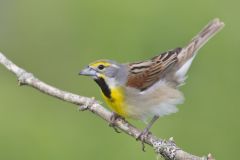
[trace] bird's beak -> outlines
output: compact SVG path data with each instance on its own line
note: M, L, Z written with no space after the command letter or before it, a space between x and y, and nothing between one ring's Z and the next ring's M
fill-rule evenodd
M97 72L93 69L89 67L86 68L79 72L79 75L92 76L94 77L97 76Z

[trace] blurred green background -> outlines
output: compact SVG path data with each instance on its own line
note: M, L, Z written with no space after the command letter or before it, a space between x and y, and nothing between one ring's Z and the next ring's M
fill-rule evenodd
M112 59L122 62L128 62L146 59L172 48L183 46L206 24L213 18L218 17L226 23L225 28L202 49L192 65L186 85L181 88L186 98L185 104L181 105L178 113L160 119L151 130L156 135L166 139L173 136L178 145L188 152L198 155L205 155L210 152L218 159L238 159L240 136L239 116L240 112L239 98L240 80L240 60L239 46L240 38L239 1L233 0L207 0L197 1L187 0L177 1L155 0L61 0L0 0L0 50L13 61L20 66L33 73L43 81L62 89L86 96L93 96L102 101L96 84L88 78L77 76L79 70L92 61L103 58ZM100 159L112 160L135 159L141 160L157 158L152 149L148 148L146 153L142 152L140 143L124 134L117 134L102 120L89 112L78 112L74 105L63 102L43 94L29 87L18 87L15 76L0 65L0 160L74 160L85 159L89 160ZM145 127L142 122L130 121L141 128Z

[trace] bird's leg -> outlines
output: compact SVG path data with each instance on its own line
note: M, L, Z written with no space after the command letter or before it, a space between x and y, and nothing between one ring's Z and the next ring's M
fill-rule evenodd
M144 130L140 133L136 139L136 140L140 140L142 143L142 150L145 151L144 139L145 140L146 139L150 132L149 131L152 126L154 123L159 117L160 116L155 115L152 119L148 124Z
M121 116L114 112L112 112L112 114L110 118L109 126L113 128L117 133L122 133L117 129L115 124L118 118L123 118Z

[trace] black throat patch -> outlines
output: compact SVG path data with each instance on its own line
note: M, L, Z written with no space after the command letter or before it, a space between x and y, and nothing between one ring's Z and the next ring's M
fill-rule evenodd
M106 83L104 79L102 78L96 78L98 79L94 79L94 80L100 87L104 95L110 99L111 99L111 92L108 85Z

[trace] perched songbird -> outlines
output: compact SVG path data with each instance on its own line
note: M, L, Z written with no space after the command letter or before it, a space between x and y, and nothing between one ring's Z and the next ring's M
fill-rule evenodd
M139 136L138 138L143 141L144 137L148 134L149 130L153 124L159 117L177 112L178 110L176 105L183 103L184 97L179 88L185 81L187 72L199 49L225 25L218 19L214 19L195 37L191 41L186 47L173 49L156 56L148 60L131 63L120 64L112 60L98 60L90 64L78 74L82 75L91 76L101 89L103 97L108 105L113 110L113 120L118 116L116 115L127 118L139 119L145 121L151 116L152 119L147 126Z

